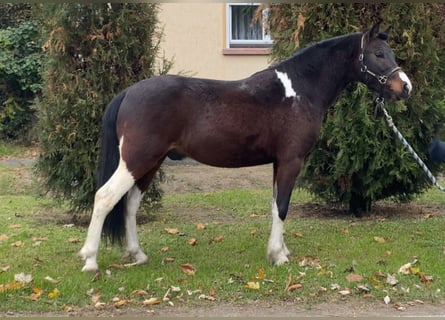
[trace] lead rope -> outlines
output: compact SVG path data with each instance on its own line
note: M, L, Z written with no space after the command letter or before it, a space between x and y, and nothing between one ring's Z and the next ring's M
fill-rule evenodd
M392 118L384 106L384 98L378 97L376 100L376 109L381 109L385 116L387 122L389 126L407 149L418 163L429 179L433 184L437 188L442 191L445 191L445 187L441 186L437 181L437 180L432 173L410 145L397 128L394 124Z

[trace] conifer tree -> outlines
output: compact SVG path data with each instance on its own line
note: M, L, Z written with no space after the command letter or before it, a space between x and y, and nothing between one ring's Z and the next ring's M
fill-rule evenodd
M274 40L273 55L276 61L288 56L296 49L326 38L366 30L379 18L383 18L383 25L391 26L389 42L400 65L409 76L414 86L412 95L408 100L397 102L386 102L386 106L398 128L434 173L438 173L439 165L428 160L428 146L433 135L442 133L445 116L445 100L442 95L445 82L445 56L442 48L445 40L443 5L422 3L331 4L283 4L272 6L271 23ZM318 143L308 159L300 181L314 193L327 201L345 204L356 215L368 210L375 201L387 198L403 201L408 201L431 186L424 173L388 127L383 116L374 116L373 102L376 97L360 83L348 87L326 116Z
M44 75L43 98L37 103L38 117L38 130L41 153L36 166L38 172L43 179L45 189L58 198L68 200L73 210L91 209L94 197L101 122L103 111L114 95L135 82L166 71L169 67L169 61L159 64L158 54L161 32L158 25L156 4L122 3L99 3L85 4L65 3L63 4L46 4L40 7L44 32L47 37L44 47L46 56ZM159 199L161 191L155 182L147 194L151 200Z

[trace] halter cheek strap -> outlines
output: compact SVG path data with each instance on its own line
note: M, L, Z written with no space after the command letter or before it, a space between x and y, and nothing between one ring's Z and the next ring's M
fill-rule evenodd
M370 70L369 69L364 62L364 40L365 34L363 34L361 38L360 52L359 59L361 67L361 72L369 74L378 80L380 84L384 85L386 84L389 77L393 74L401 69L400 67L396 67L384 74L378 74Z

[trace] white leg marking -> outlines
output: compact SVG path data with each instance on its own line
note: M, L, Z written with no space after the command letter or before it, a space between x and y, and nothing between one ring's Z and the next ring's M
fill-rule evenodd
M104 221L109 212L110 212L116 203L123 197L134 184L135 180L127 168L126 164L121 157L118 167L110 179L96 192L92 217L88 230L86 240L78 255L80 257L86 262L82 270L83 271L95 271L98 269L97 260L97 255ZM123 137L121 140L121 147L123 142Z
M131 265L139 265L148 262L148 258L142 251L139 246L138 238L137 234L136 215L141 200L143 195L137 186L133 186L130 190L127 195L126 206L126 249L125 256L128 257L134 258L135 262Z
M292 83L290 79L287 74L288 73L284 73L277 70L275 70L276 73L278 78L281 82L284 88L285 92L285 97L287 98L296 97L297 95L294 89L293 88Z
M290 253L286 245L285 244L283 235L284 233L284 222L280 219L276 199L276 188L274 185L274 196L272 204L272 227L270 236L268 244L267 255L270 262L276 265L281 265L289 262L288 257Z
M408 76L407 76L405 72L401 71L399 71L399 75L398 73L400 79L407 84L408 92L409 93L411 93L412 89L412 85L410 80Z

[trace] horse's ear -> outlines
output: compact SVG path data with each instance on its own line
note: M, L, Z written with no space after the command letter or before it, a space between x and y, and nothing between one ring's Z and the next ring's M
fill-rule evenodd
M382 21L380 18L374 25L368 33L368 39L376 38L379 33L380 25Z

